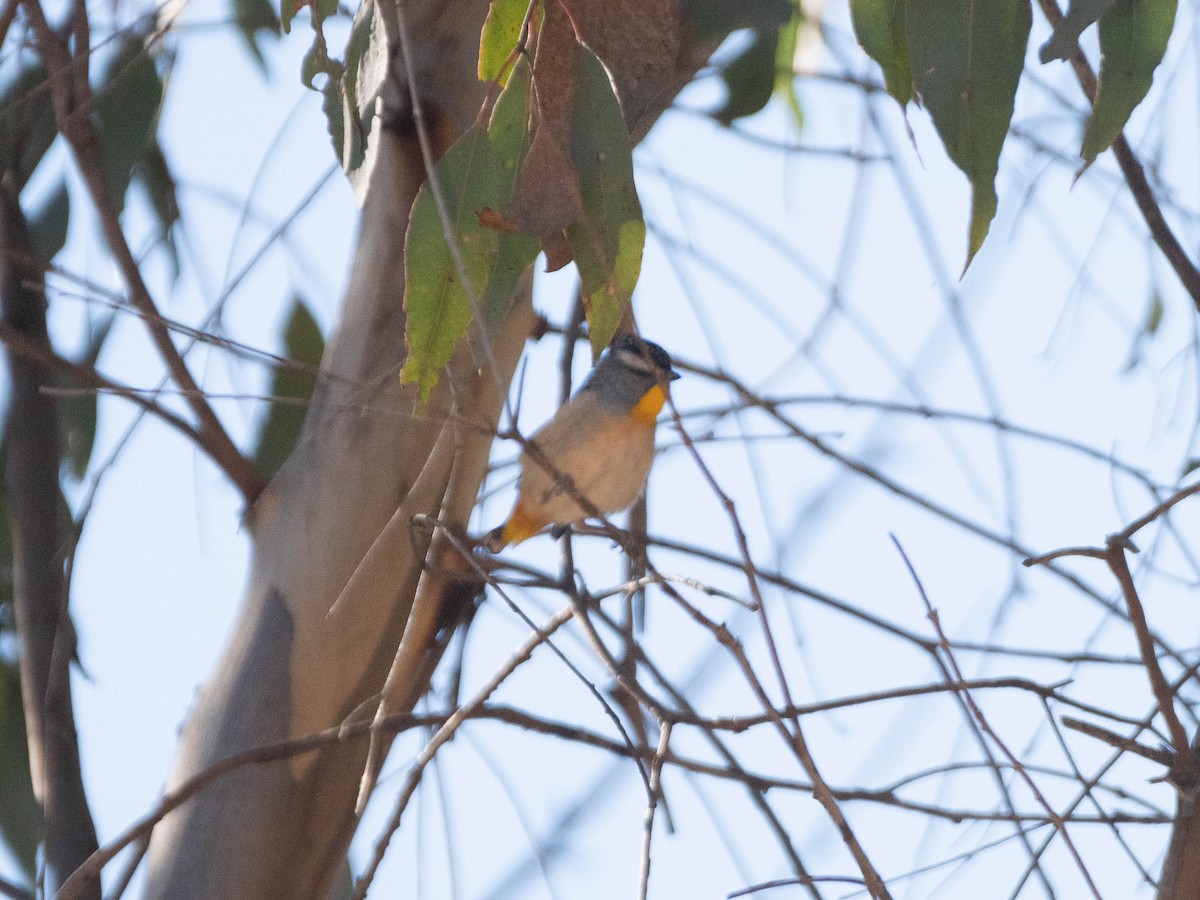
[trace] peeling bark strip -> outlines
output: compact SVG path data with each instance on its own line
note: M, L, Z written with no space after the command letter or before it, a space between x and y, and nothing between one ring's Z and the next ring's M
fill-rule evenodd
M69 678L75 641L68 617L64 562L67 539L61 528L59 480L60 452L54 400L42 391L52 377L49 371L9 348L6 353L12 390L5 429L5 480L10 503L13 546L13 580L21 681L33 786L43 808L46 894L51 894L98 846L82 781ZM43 294L29 286L30 268L21 262L33 259L25 219L9 187L0 186L0 317L6 327L40 345L49 346ZM93 884L83 896L89 900L100 900L99 884Z

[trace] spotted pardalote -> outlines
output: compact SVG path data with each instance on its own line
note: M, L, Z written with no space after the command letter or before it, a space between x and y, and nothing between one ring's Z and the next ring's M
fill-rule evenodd
M578 523L594 512L606 515L620 511L631 505L643 489L654 458L656 420L666 400L670 382L679 377L666 350L633 334L618 340L606 351L577 392L530 440L533 449L528 448L519 456L520 478L517 501L507 520L487 535L486 544L492 552L527 539L548 526ZM576 498L587 498L584 505Z

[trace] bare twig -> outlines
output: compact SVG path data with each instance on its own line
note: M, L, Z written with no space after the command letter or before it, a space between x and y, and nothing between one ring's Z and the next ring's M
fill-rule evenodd
M76 896L77 879L93 878L128 845L145 839L163 817L219 780L237 770L310 753L330 744L359 740L377 730L397 733L415 728L438 727L448 722L462 710L421 714L397 714L379 722L363 722L335 727L310 735L263 745L234 755L193 776L166 795L151 810L97 852L63 886L53 900L68 900ZM499 722L606 752L615 756L641 758L653 766L660 751L632 747L628 744L572 724L549 721L510 707L484 704L471 710L465 719ZM941 807L896 796L895 789L914 780L909 778L877 790L835 788L835 794L841 802L871 802L953 822L1023 822L1051 824L1045 813L1021 812L1010 814L991 811ZM768 790L812 793L810 783L748 771L733 763L722 766L668 752L661 755L662 763L693 773L742 784L759 794ZM1108 825L1114 823L1164 824L1171 820L1164 812L1141 815L1121 812L1094 816L1070 815L1063 820L1078 824ZM685 714L699 722L704 720L692 712Z
M1132 753L1169 768L1175 757L1172 751L1149 747L1097 725L1064 715L1061 720L1064 727L1080 732L1122 751Z
M1180 759L1192 757L1190 742L1175 707L1174 693L1167 683L1155 653L1153 640L1141 601L1128 565L1126 554L1127 541L1120 536L1111 536L1108 541L1106 561L1120 586L1129 611L1129 617L1150 683L1152 691L1168 729L1173 747Z
M68 374L93 391L102 391L116 395L128 400L145 411L155 416L205 449L194 426L145 396L146 392L124 386L102 375L93 367L73 362L55 353L49 346L32 340L0 322L0 342L6 345L14 352L42 366ZM41 392L48 397L64 392L51 386Z
M639 900L647 900L649 893L649 883L652 857L651 850L654 821L662 789L661 776L664 761L667 757L672 726L670 721L660 722L660 733L658 747L650 765L650 794L648 799L643 832L643 839L639 885Z
M749 886L730 893L725 896L731 900L735 898L749 896L764 891L782 887L809 885L814 885L824 883L845 884L866 887L866 883L861 878L844 876L813 876L801 879L794 878L773 880Z
M264 481L252 462L239 451L207 402L165 327L161 325L159 312L124 233L118 214L109 196L104 179L95 130L87 111L92 108L93 99L84 68L84 77L79 79L77 59L47 21L39 0L22 0L42 58L49 73L58 127L71 147L97 213L107 245L126 282L132 304L143 313L152 340L171 376L185 393L185 398L197 421L201 443L238 489L246 503L252 502L261 491ZM83 2L75 5L72 23L77 36L87 34L87 12ZM92 51L89 45L76 47L76 54L85 57Z
M0 894L13 900L35 900L34 895L30 892L25 890L17 885L0 878Z
M1066 825L1016 757L994 731L968 691L960 687L960 693L980 728L1001 751L1045 811L1059 834L1093 895L1099 900L1101 896L1082 858L1066 830ZM917 573L899 541L892 535L892 541L899 552L925 606L929 618L955 679L955 684L961 686L965 681L940 624L939 616L928 597Z
M1200 492L1200 482L1196 482L1181 489L1136 519L1116 534L1116 538L1121 542L1128 545L1136 533L1157 519L1165 515L1176 505L1182 501Z
M1101 559L1105 561L1120 587L1151 688L1168 729L1177 764L1194 758L1191 743L1175 708L1175 694L1167 682L1157 658L1154 636L1150 629L1126 556L1127 551L1138 552L1131 539L1137 532L1161 517L1165 517L1175 505L1200 492L1200 481L1179 490L1133 521L1119 532L1109 535L1104 548L1092 547L1070 547L1027 558L1024 563L1027 567L1063 557L1076 556Z
M528 661L537 647L544 643L550 635L574 616L575 612L571 605L558 611L517 648L507 661L468 702L455 711L439 728L415 760L402 786L391 817L377 840L371 857L365 870L356 883L352 896L353 900L364 900L392 837L398 829L405 810L421 779L423 771L439 750L450 739L472 712L482 706L494 691L521 665Z

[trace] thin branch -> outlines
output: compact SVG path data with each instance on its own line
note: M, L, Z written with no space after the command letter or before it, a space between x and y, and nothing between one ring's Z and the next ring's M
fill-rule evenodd
M1095 897L1100 900L1101 896L1082 858L1066 830L1065 822L1057 813L1015 756L991 727L968 690L960 689L960 694L980 727L1005 756L1050 818L1077 866L1084 880ZM933 606L915 569L900 543L893 534L892 541L899 552L925 606L927 614L953 674L956 685L961 685L965 680L950 649L937 612Z
M847 884L862 887L868 887L862 878L845 876L813 876L801 879L796 878L778 879L749 886L730 893L726 895L730 900L755 894L764 891L782 887L790 887L823 883Z
M1167 683L1154 651L1154 643L1140 598L1129 567L1126 555L1127 542L1119 536L1111 536L1108 541L1108 551L1106 560L1121 589L1128 608L1130 622L1133 629L1156 702L1167 725L1173 747L1179 759L1194 759L1187 733L1180 720L1175 707L1174 692Z
M1061 720L1064 727L1080 732L1119 750L1137 755L1168 768L1170 768L1175 758L1175 752L1146 746L1137 741L1090 723L1065 715Z
M166 328L161 325L159 312L123 231L119 216L108 194L99 154L95 128L86 112L92 108L93 99L87 79L74 77L78 61L49 24L38 0L22 0L41 56L49 73L58 127L72 150L98 216L107 245L128 287L132 304L143 313L151 339L175 382L185 393L185 399L197 419L200 442L238 489L246 503L252 502L262 490L265 482L253 463L239 451L207 402ZM86 7L81 3L76 5L73 23L77 34L86 33ZM76 48L81 57L91 52L88 45Z
M1058 549L1040 555L1026 557L1022 562L1023 566L1030 567L1038 565L1045 565L1060 558L1071 557L1077 557L1101 559L1106 559L1106 551L1101 548L1085 546L1077 546Z
M529 660L536 648L544 643L560 627L575 616L574 606L567 606L551 616L543 626L537 629L513 653L508 660L467 703L455 710L440 727L414 761L402 786L391 817L377 840L370 860L365 870L354 886L351 900L364 900L392 837L399 828L405 810L420 781L424 769L444 744L451 739L463 722L476 710L481 707L496 689L520 666Z
M67 374L94 391L102 391L122 397L176 429L203 449L207 450L194 426L145 396L147 392L125 386L113 381L100 373L93 367L74 362L59 355L46 345L33 341L0 322L0 341L16 353L38 364ZM65 392L56 388L48 388L41 393L50 396Z
M649 884L652 856L651 851L654 820L662 790L661 775L664 761L667 757L672 726L670 721L660 722L660 733L658 746L650 765L650 782L651 792L648 800L644 825L638 900L647 900L649 893Z
M393 715L380 722L366 722L337 726L306 736L274 742L237 753L197 773L160 799L159 803L86 861L52 899L67 900L78 896L78 881L96 877L105 866L130 844L147 837L161 819L211 785L240 768L269 763L317 751L332 744L361 739L377 730L397 733L417 728L443 726L462 710L419 715L408 713ZM658 751L636 747L575 725L546 720L507 706L484 705L472 710L465 718L474 721L494 721L597 749L616 756L643 758L652 764ZM1001 813L979 810L944 808L895 796L895 785L879 789L834 789L836 797L843 802L872 802L957 823L967 821L1052 823L1045 813ZM724 767L668 752L662 763L697 774L743 784L758 796L769 790L812 793L811 783L750 772L732 762ZM1171 819L1164 814L1138 815L1122 812L1093 816L1071 815L1063 820L1074 824L1109 825L1114 823L1167 824Z
M1087 780L1079 766L1063 732L1063 726L1056 720L1048 700L1043 698L1041 702L1047 722L1070 770L1069 776L1076 784L1085 785L1086 797L1097 813L1104 814L1104 809L1092 786L1088 786ZM1110 829L1113 837L1121 847L1129 861L1139 872L1144 883L1153 886L1154 880L1115 823Z
M1163 516L1181 501L1200 492L1200 481L1181 489L1122 529L1116 536L1122 543L1129 544L1136 533L1155 520Z

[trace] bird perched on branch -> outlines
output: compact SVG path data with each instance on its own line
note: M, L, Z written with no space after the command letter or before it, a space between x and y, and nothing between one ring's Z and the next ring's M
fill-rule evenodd
M583 521L588 515L608 515L629 507L642 491L653 461L656 419L666 400L670 382L679 377L667 352L658 345L631 334L612 344L574 396L530 439L519 460L520 479L516 504L505 522L487 534L485 544L492 553L533 536L548 525L563 526Z

